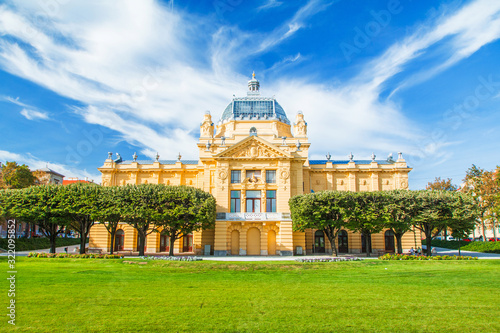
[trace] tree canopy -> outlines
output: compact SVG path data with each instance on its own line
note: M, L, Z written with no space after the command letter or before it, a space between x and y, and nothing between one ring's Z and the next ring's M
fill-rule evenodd
M434 181L427 184L426 187L427 190L440 190L451 191L455 191L459 188L456 185L452 184L452 178L442 179L440 177L436 177Z
M25 188L35 184L36 177L33 174L27 165L18 165L17 162L11 162L7 161L6 164L1 166L0 171L0 188L16 189Z
M388 228L393 231L398 243L398 252L402 253L402 246L401 241L403 234L415 228L422 231L426 238L427 248L427 255L431 254L431 239L445 228L449 228L455 232L463 234L471 231L477 216L476 205L472 197L463 193L439 190L429 191L418 191L397 190L393 191L363 192L344 192L328 191L299 195L292 197L289 202L293 223L293 230L302 231L309 228L323 230L328 236L332 246L332 253L337 253L335 246L335 239L342 228L358 232L364 235L365 247L369 257L371 244L371 235Z

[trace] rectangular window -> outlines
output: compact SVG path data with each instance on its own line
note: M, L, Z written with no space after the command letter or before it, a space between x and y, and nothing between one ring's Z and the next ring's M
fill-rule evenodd
M239 170L231 170L231 183L241 183L241 171Z
M268 183L272 184L276 183L276 170L267 170L266 173L266 183Z
M268 190L266 194L266 212L276 212L276 190Z
M261 212L261 209L260 204L261 200L260 195L261 197L261 192L257 190L257 191L253 190L249 190L247 191L246 192L246 212Z
M261 175L261 171L259 170L247 170L246 173L246 177L250 179L251 182L253 178L257 179L260 179Z
M231 193L230 206L230 211L233 212L241 212L241 192L239 191L233 191L232 189Z

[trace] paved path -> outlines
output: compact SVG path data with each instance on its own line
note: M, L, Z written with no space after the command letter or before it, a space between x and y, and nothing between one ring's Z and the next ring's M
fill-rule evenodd
M477 257L480 259L500 259L500 254L489 253L485 253L461 250L461 255L464 256L468 256ZM456 250L444 248L435 247L436 250L438 255L448 255L452 256L455 255L459 256L458 250Z
M80 245L69 245L71 246L56 247L56 253L66 253L65 248L68 248L68 253L71 254L75 254L79 253L79 251ZM39 250L21 251L16 251L16 256L26 256L31 252L49 253L51 249L37 249ZM0 253L0 256L6 256L7 254L5 251L4 253ZM88 246L88 243L85 245Z

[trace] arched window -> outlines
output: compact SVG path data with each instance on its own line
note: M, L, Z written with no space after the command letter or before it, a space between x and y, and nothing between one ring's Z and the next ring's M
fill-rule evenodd
M257 136L257 129L254 127L253 126L250 130L249 135L252 136Z

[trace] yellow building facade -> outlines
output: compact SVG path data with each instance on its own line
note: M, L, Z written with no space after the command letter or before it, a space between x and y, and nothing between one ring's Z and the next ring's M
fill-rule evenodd
M293 195L328 190L351 191L376 191L408 188L408 174L411 170L400 153L397 159L376 160L374 155L371 160L355 160L352 155L348 160L332 160L328 155L326 160L310 160L308 152L311 144L307 136L307 124L303 114L298 112L292 124L281 106L274 97L261 97L259 81L253 76L249 83L246 97L234 97L223 113L221 118L215 125L208 111L203 117L200 127L200 137L197 146L199 154L199 160L182 160L180 153L177 160L163 160L157 155L155 160L145 161L137 160L136 153L131 161L124 161L119 157L113 161L111 152L101 169L103 186L133 184L157 184L194 186L212 194L217 200L217 218L214 229L196 232L192 235L185 235L175 242L174 253L224 255L286 255L330 252L329 240L319 231L293 232L288 201ZM137 251L137 232L125 223L120 223L116 251ZM339 249L341 253L362 253L362 235L345 230L339 236ZM90 233L90 248L106 251L110 244L110 236L102 223L93 227ZM388 230L372 236L372 251L381 253L394 250L394 238ZM146 253L162 253L168 251L168 237L160 232L148 235L146 243ZM415 238L412 231L403 237L403 249L420 246L420 237Z

